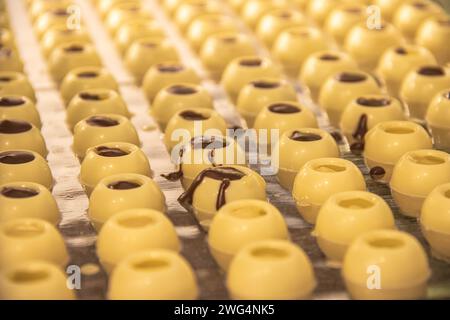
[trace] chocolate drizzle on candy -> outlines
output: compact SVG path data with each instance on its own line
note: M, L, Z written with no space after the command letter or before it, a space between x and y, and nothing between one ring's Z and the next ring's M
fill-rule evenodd
M359 97L356 101L358 104L367 107L383 107L387 106L391 104L391 100L387 98L375 98Z
M135 182L129 181L118 181L116 182L111 183L107 186L109 189L116 190L126 190L135 189L141 187L141 184Z
M99 76L100 75L96 72L92 71L84 71L86 72L81 72L76 75L80 78L95 78Z
M367 79L366 75L358 73L344 72L342 73L341 73L336 76L336 80L347 83L353 83L365 81Z
M275 81L258 80L252 82L253 87L260 89L274 89L279 87L280 85L280 83Z
M1 189L1 194L6 197L11 198L18 198L16 199L25 198L30 198L35 196L39 194L39 192L35 190L30 188L18 187L5 187Z
M163 73L173 73L180 72L185 69L184 68L182 65L176 64L159 64L157 67L160 72Z
M326 53L326 54L321 55L319 58L320 60L327 61L335 61L339 60L339 57L337 55L331 54Z
M26 132L31 130L33 126L29 123L24 121L16 120L7 120L9 119L0 121L0 133L5 134L17 134Z
M7 151L0 153L0 163L7 164L23 164L31 162L35 160L35 156L31 153L24 151Z
M90 125L90 126L101 127L111 127L119 125L119 122L116 120L108 117L100 116L92 116L86 120L86 123Z
M262 60L260 59L254 58L256 59L244 59L239 62L241 66L250 67L258 67L262 65Z
M191 139L190 143L190 147L195 150L201 149L204 150L209 150L208 160L212 163L213 167L217 166L214 161L215 153L215 149L221 149L226 148L229 144L227 141L219 137L211 137L199 136ZM182 168L183 162L183 157L185 150L184 145L179 152L179 167L177 171L167 174L162 174L161 176L170 181L177 181L183 177L183 172Z
M180 117L186 120L191 121L200 121L209 119L209 116L202 114L202 113L191 110L187 110L180 113Z
M360 116L356 129L352 135L356 142L353 143L350 147L351 152L354 154L359 155L364 149L364 142L365 134L367 133L368 129L368 118L366 114L364 114Z
M179 203L189 211L191 207L193 202L193 197L196 190L206 177L208 178L221 181L219 189L218 196L216 202L216 210L219 210L226 202L226 191L230 185L232 180L233 181L239 180L246 176L244 172L232 167L221 166L221 167L208 168L201 172L195 179L189 188L178 199Z
M379 166L374 166L376 167L371 168L369 172L369 174L373 180L377 180L381 179L385 176L386 172L385 172L384 168L383 168Z
M438 66L424 66L426 67L421 67L418 71L419 74L425 76L444 76L445 74L445 70L442 68Z
M174 85L170 87L167 90L169 93L179 95L188 95L197 93L197 90L194 88L188 86L180 85Z
M23 99L19 97L1 97L0 100L0 107L14 107L22 105L25 103L24 99Z
M307 132L295 131L294 131L289 138L295 141L302 142L309 142L321 140L322 138L320 135L312 133Z
M95 149L95 150L98 155L105 157L119 157L128 155L129 153L119 148L113 148L104 146L100 146Z
M301 112L301 109L297 107L294 105L286 103L276 103L278 104L273 104L269 106L269 110L274 113L287 114L291 114Z

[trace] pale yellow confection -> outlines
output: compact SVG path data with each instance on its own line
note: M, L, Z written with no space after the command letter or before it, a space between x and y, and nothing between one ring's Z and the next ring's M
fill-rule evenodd
M399 96L401 85L404 79L409 72L423 65L432 65L437 63L432 53L424 47L416 45L404 45L402 46L394 46L384 52L379 61L377 69L377 72L385 83L389 94L398 98Z
M295 179L292 193L298 210L301 216L309 223L315 224L319 210L329 197L339 192L350 191L366 191L366 185L362 174L356 165L349 161L344 159L334 158L321 158L308 161L301 169L298 173Z
M109 89L90 89L76 94L69 104L66 111L66 122L71 130L75 127L78 122L88 117L101 114L115 114L124 116L130 119L131 115L124 100L116 91Z
M391 193L400 210L404 215L412 217L418 217L424 201L430 192L437 186L444 183L450 182L450 155L445 152L428 149L422 149L408 152L401 157L395 165L390 182Z
M38 111L33 101L28 98L29 97L18 95L7 94L3 95L0 95L0 120L7 119L14 119L23 120L33 124L36 128L41 129L42 125L40 116Z
M241 17L247 25L251 28L255 28L262 17L267 13L275 9L284 9L293 8L289 5L289 1L283 0L262 1L258 0L249 0L242 6L241 13Z
M317 0L313 1L309 1L307 6L306 9L306 13L320 26L322 26L325 22L325 21L328 16L338 5L342 3L341 1L331 0Z
M297 174L306 162L313 159L331 157L339 157L340 153L337 144L331 135L327 132L323 130L314 128L298 128L289 130L282 134L280 140L272 151L272 160L271 165L277 169L277 178L281 186L290 191L291 191Z
M389 183L395 163L399 160L401 156L410 151L421 149L431 149L433 145L431 138L425 129L420 125L410 121L387 121L378 124L374 127L365 135L364 144L364 161L371 171L372 178L380 182Z
M173 20L182 33L186 32L192 21L201 16L208 14L215 14L220 13L223 11L220 3L214 1L202 0L183 0L176 9L173 16Z
M61 45L54 49L49 58L49 70L51 75L56 82L60 83L69 72L76 68L89 66L94 67L101 67L102 63L98 54L92 44L77 41L79 42L71 42Z
M436 58L440 64L450 63L450 53L447 46L450 35L450 18L442 16L443 17L432 17L425 20L419 28L416 34L415 42L419 45L423 46L430 50Z
M67 10L73 3L73 1L71 0L33 0L35 1L31 1L29 8L29 13L32 20L34 21L40 16L45 13L49 11L53 11L57 9L63 10Z
M289 236L288 229L283 217L277 208L265 201L244 199L244 200L235 201L224 206L219 210L213 219L210 226L208 236L208 244L211 253L218 264L223 270L227 270L232 260L240 250L248 244L263 240L288 240Z
M356 61L363 70L370 71L375 69L378 63L380 57L389 47L402 45L406 43L400 32L392 25L388 23L382 22L381 28L368 28L366 20L356 25L349 31L345 40L344 48Z
M406 118L405 111L399 100L388 95L380 94L371 94L367 95L363 95L350 102L342 114L340 125L342 132L346 137L350 145L363 139L367 131L371 129L377 124L381 122L399 120L405 120Z
M0 48L0 72L8 71L11 72L23 72L23 63L21 59L17 50L12 46L8 46L2 45Z
M32 124L23 120L13 119L4 119L0 121L0 152L11 150L22 149L34 151L38 153L45 158L48 153L44 139L40 131Z
M78 157L82 159L89 148L105 143L112 142L125 142L140 146L141 144L137 131L131 122L125 116L110 114L101 114L99 115L91 116L79 122L74 129L73 150Z
M265 44L267 48L271 48L273 44L276 40L283 30L294 27L307 25L307 21L305 17L301 11L290 8L282 8L280 9L275 9L268 12L263 16L262 16L257 25L256 30L256 34L261 41Z
M18 95L27 97L35 103L36 103L36 98L34 90L26 76L24 74L17 72L4 71L0 71L0 95Z
M133 173L140 174L151 177L152 173L148 159L142 150L135 145L129 143L119 142L112 142L96 146L87 150L86 155L81 165L80 176L80 181L89 195L97 184L104 178L115 174L126 173Z
M212 13L199 16L191 22L187 30L186 35L186 39L190 44L195 51L199 51L204 43L208 37L217 33L224 32L234 32L238 31L237 25L233 18L227 15L218 13Z
M193 211L201 226L208 230L210 223L219 209L224 205L239 200L247 199L266 200L266 184L263 178L256 172L244 166L227 165L225 166L219 166L203 170L194 180L188 189L180 196L178 200L184 207Z
M160 37L164 36L164 32L156 20L152 20L144 19L140 18L140 19L133 20L125 22L117 31L114 39L119 51L122 55L125 55L129 47L137 40L142 38L153 37L157 36Z
M395 229L394 217L388 204L378 195L364 191L347 191L334 194L323 204L319 212L313 234L316 238L321 251L325 254L331 264L340 265L350 244L360 235L372 230L383 229Z
M252 243L241 249L232 262L228 272L226 284L231 297L236 300L287 300L310 299L317 283L311 261L303 250L299 247L287 241L277 240L265 240Z
M41 260L53 263L64 268L69 261L69 256L66 249L63 237L54 226L45 220L34 218L19 218L0 223L0 269L3 270L18 264L34 260Z
M70 43L74 42L81 43L89 43L91 40L88 33L85 28L86 27L80 26L79 28L73 29L68 28L67 25L59 24L52 27L45 32L40 43L42 52L45 58L48 59L53 51L59 46Z
M353 3L350 1L342 4L333 9L326 18L324 24L324 31L331 35L336 42L340 45L343 44L348 33L354 25L367 20L367 6L357 3Z
M258 56L244 56L233 60L228 64L221 78L221 83L231 100L231 101L235 102L242 88L247 84L258 79L268 77L281 78L282 74L280 68L267 58L262 58Z
M431 131L434 141L436 148L442 149L450 151L450 86L449 88L438 93L433 99L428 107L426 117L427 124Z
M23 218L35 218L42 219L54 225L59 223L61 218L57 204L50 191L45 187L39 184L31 182L11 182L0 185L0 222Z
M64 78L61 84L60 89L61 95L66 105L68 105L72 98L77 94L81 92L93 89L110 89L119 92L119 88L117 82L109 71L101 67L89 66L85 67L77 68L69 72Z
M198 298L199 291L195 274L188 262L181 256L169 250L154 249L152 250L147 250L132 254L120 262L111 275L108 290L108 298L112 300L193 300Z
M398 8L402 5L405 0L373 0L373 4L377 6L381 11L381 14L384 20L389 21L391 21L394 15Z
M0 300L76 300L75 292L67 287L67 282L66 275L60 267L54 264L37 259L17 264L0 273Z
M188 142L193 138L197 136L205 135L209 136L214 135L226 135L227 125L224 119L219 114L219 113L211 109L203 108L191 108L189 109L185 109L178 112L171 118L167 125L164 136L164 143L169 151L170 151L178 145L179 146Z
M429 194L425 200L421 210L420 221L422 232L432 248L435 257L445 261L450 261L450 182L437 187Z
M404 79L400 91L400 97L408 107L411 118L424 119L429 104L436 94L445 89L450 88L450 69L434 65L424 65L408 73Z
M165 62L154 65L150 68L145 75L142 86L143 89L148 101L152 103L156 96L162 89L179 83L196 84L200 84L200 78L193 69L185 66L180 62Z
M180 251L180 244L174 227L169 219L161 212L155 210L138 208L118 212L106 222L99 233L96 244L97 254L104 268L109 273L124 259L128 256L134 253L150 249L164 249L171 250L176 252Z
M129 72L134 76L137 84L141 84L145 75L149 68L159 63L179 60L178 53L169 40L161 36L154 36L152 37L140 38L133 43L126 52L124 63Z
M305 60L313 53L329 49L329 44L327 38L318 28L309 26L298 26L286 29L282 31L273 44L272 51L274 58L280 62L286 72L292 77L296 77L299 73Z
M0 152L0 184L21 181L35 182L44 186L48 189L52 189L54 183L52 173L46 160L39 154L30 150L9 150L7 151Z
M319 96L319 106L326 111L331 124L338 127L341 117L341 116L348 104L354 99L362 95L371 94L381 94L383 91L376 79L368 73L360 71L350 70L345 70L331 76L327 79L321 88Z
M158 92L149 111L151 115L158 123L164 132L169 121L176 113L186 109L213 109L214 107L212 98L209 92L203 87L199 85L186 83L177 83L164 88Z
M334 50L329 50L327 51L320 51L309 55L302 65L302 69L298 77L301 84L307 87L312 100L317 101L321 87L329 77L339 72L357 70L357 64L347 53Z
M241 116L246 120L248 127L253 127L255 119L260 112L267 106L270 104L281 101L297 101L297 95L294 86L287 81L276 78L259 78L252 81L243 87L238 96L237 103L237 109Z
M145 9L140 1L128 1L119 3L112 8L108 13L105 19L105 25L112 35L115 35L121 26L128 22L140 19L152 20L152 17L149 12Z
M95 228L99 230L108 219L117 213L123 211L136 208L151 209L162 212L166 211L165 197L157 183L150 178L140 174L124 173L109 176L101 180L95 188L90 196L88 215Z
M67 21L71 14L65 9L58 8L60 9L51 10L42 14L35 20L33 24L33 28L39 40L41 40L46 32L47 31L56 26L67 26Z
M368 300L382 300L417 299L426 298L427 282L431 275L430 269L425 251L416 238L404 232L393 230L373 230L362 235L352 242L343 261L342 274L348 291L353 299Z
M227 65L233 60L237 58L256 54L256 49L249 36L235 31L229 31L227 32L222 32L216 33L208 37L203 44L199 54L201 60L206 69L210 72L211 76L216 79L220 79Z

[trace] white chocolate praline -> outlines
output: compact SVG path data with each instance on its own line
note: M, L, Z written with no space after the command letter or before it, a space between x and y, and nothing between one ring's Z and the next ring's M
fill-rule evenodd
M6 46L1 46L0 49L0 71L5 72L3 71L16 72L23 72L23 63L20 56L19 55L18 51L14 47Z
M74 69L85 66L97 67L101 67L102 63L93 45L82 42L69 42L71 43L64 44L54 49L49 59L49 70L53 78L56 82L60 83L68 73Z
M42 51L44 57L48 59L53 51L59 46L73 42L84 43L89 43L91 40L85 28L81 26L77 29L70 29L65 25L56 25L49 29L45 32L40 43Z
M323 85L320 91L319 98L319 106L326 111L332 125L338 126L341 118L341 116L347 106L351 101L359 96L369 94L381 94L383 91L376 79L368 73L360 71L350 70L346 70L333 75L328 78Z
M450 151L450 87L445 90L440 92L434 97L429 106L427 110L426 119L429 128L430 128L434 141L436 148L442 149Z
M67 124L72 131L78 122L91 116L102 114L115 114L124 116L130 119L131 115L124 100L116 91L108 89L90 89L76 94L69 104L66 111L66 120Z
M423 46L430 50L437 59L438 63L443 64L450 62L450 53L447 47L447 43L450 36L450 17L435 17L429 18L424 22L422 24L416 34L415 42L419 45Z
M224 14L213 14L215 13L207 14L199 16L191 22L186 33L186 39L190 44L195 51L199 51L204 43L208 37L217 33L224 32L234 32L238 31L235 21L231 17Z
M373 230L362 235L352 242L343 261L342 274L348 291L353 299L370 300L374 299L378 300L419 299L425 298L427 289L427 282L431 275L428 259L425 251L417 239L405 232L393 230ZM367 286L370 275L380 275L381 282L377 288L377 282L370 282L371 286ZM371 273L367 274L369 269Z
M26 121L34 125L36 128L41 129L42 125L41 119L38 111L33 101L26 96L14 95L0 95L0 120L7 119L17 119L21 120Z
M92 89L110 89L119 92L119 88L117 83L113 76L105 69L101 67L88 66L86 67L83 66L72 70L65 76L61 84L60 89L61 95L66 105L68 105L72 98L78 93Z
M0 152L10 150L23 149L37 152L45 158L48 153L44 139L39 129L30 123L25 121L14 119L5 119L0 121Z
M132 20L125 23L118 29L114 39L119 51L123 55L125 55L128 48L137 40L141 38L153 37L158 36L164 36L164 32L161 28L158 22L154 20L144 20L138 19L136 20Z
M248 0L242 7L241 12L241 16L245 23L251 28L255 28L260 20L264 15L270 11L277 9L289 8L287 1L283 0L262 1L256 0Z
M308 161L301 169L298 173L295 179L292 193L298 210L301 216L309 223L315 224L319 210L329 197L339 192L350 191L366 191L366 185L363 175L356 165L347 160L336 158L320 158Z
M331 0L316 0L314 1L309 1L309 2L306 8L306 13L320 26L322 26L325 22L325 21L328 16L340 3L339 1Z
M185 66L179 62L172 62L168 62L160 63L153 66L149 69L145 75L142 86L143 89L148 101L152 102L158 93L164 88L181 83L186 83L200 85L200 79L193 69Z
M317 128L318 124L314 113L309 109L300 103L288 101L278 101L263 108L256 118L255 120L254 127L258 133L258 138L260 146L265 145L271 148L272 141L272 137L274 134L278 137L288 130L298 128ZM266 139L261 136L265 131Z
M152 18L150 14L142 5L139 1L123 1L125 2L120 2L113 6L105 18L105 24L110 33L114 36L120 28L122 26L128 22L138 20L140 19L151 20Z
M345 3L338 6L330 12L326 19L324 23L324 31L331 35L336 42L340 45L343 44L348 33L354 25L364 21L367 19L366 14L366 9L367 7L362 4L356 3Z
M123 173L109 176L101 180L94 189L90 196L88 215L95 228L99 231L104 223L118 212L125 211L130 209L139 208L151 209L162 212L166 211L165 197L157 183L150 178L144 175L128 173Z
M208 14L216 14L222 12L221 8L220 3L203 0L182 0L177 7L173 15L173 20L182 33L186 32L190 24L197 18L203 15Z
M358 236L370 231L380 229L396 229L393 215L391 210L387 203L378 195L364 191L347 191L334 194L323 204L319 212L313 234L316 238L319 246L321 250L326 256L330 265L340 266L347 250L350 245Z
M0 300L72 300L76 299L74 291L68 288L66 276L63 269L54 264L39 260L34 260L15 265L0 273Z
M217 213L213 219L209 228L208 239L209 250L218 264L223 270L227 270L233 258L242 248L251 243L263 240L289 240L289 235L287 226L282 215L277 208L265 201L259 200L251 200L247 199L232 202L222 207Z
M406 0L374 0L373 3L375 5L379 7L377 8L380 8L383 19L387 21L391 21L396 11L402 4Z
M37 18L43 14L49 11L60 10L67 10L67 9L72 3L72 1L68 0L55 1L49 0L50 1L44 0L37 0L33 1L27 1L28 3L28 7L30 16L32 21L36 21Z
M203 64L214 79L220 79L227 65L233 60L237 58L256 54L256 50L249 36L238 32L219 32L221 33L216 33L207 38L204 43L199 54Z
M238 300L287 300L310 299L316 286L316 281L313 267L311 261L303 250L299 247L287 241L277 240L266 240L252 243L243 248L236 256L233 260L230 266L226 282L228 290L232 298Z
M290 191L292 191L295 178L298 173L305 163L313 159L331 157L339 157L340 153L336 142L330 134L324 130L313 128L299 128L289 130L282 134L280 140L272 151L272 160L271 165L277 169L277 178L281 186Z
M220 165L246 165L246 154L237 141L230 137L224 136L196 136L189 142L183 145L177 150L172 150L172 155L176 155L175 159L171 159L178 165L177 171L162 175L170 181L175 181L180 180L184 189L187 190L199 173L206 169Z
M164 88L158 92L149 111L151 115L158 123L164 132L169 121L176 113L185 109L213 109L214 107L212 98L208 91L200 85L185 83L178 83Z
M226 165L205 169L197 176L190 186L178 199L181 205L187 209L192 210L201 226L208 230L210 224L216 213L223 205L239 200L247 199L266 200L266 184L263 178L256 172L244 166Z
M133 144L137 146L141 145L137 131L131 122L124 116L112 114L101 114L89 117L79 122L74 129L73 150L78 157L82 159L89 148L102 144L112 142L125 142Z
M170 61L175 61L179 60L178 53L167 38L154 36L156 37L141 38L135 41L128 49L124 61L125 65L131 74L135 77L136 83L141 84L145 75L149 68L159 63Z
M18 264L34 260L41 260L53 263L64 268L69 261L69 256L66 249L64 241L62 236L54 226L45 220L33 218L19 218L0 223L0 269L4 269Z
M393 24L401 31L405 38L413 41L416 35L417 31L421 24L423 22L428 18L433 17L440 16L445 14L444 10L436 3L432 1L424 0L418 0L416 1L404 1L398 8L395 13L393 17Z
M256 79L243 87L238 96L237 103L237 109L241 116L246 120L248 127L253 127L255 119L260 112L268 105L280 101L297 101L297 95L294 87L286 81L275 78L259 78L261 79Z
M300 26L294 27L282 31L274 43L271 51L275 59L279 61L285 70L289 75L294 77L298 75L305 60L312 54L319 51L325 50L329 48L329 44L323 33L318 28L307 26Z
M24 74L18 72L0 71L0 95L18 95L27 97L35 103L36 103L36 98L34 90L31 84L27 78Z
M197 299L199 292L195 275L191 267L183 257L169 250L155 249L135 253L122 260L114 270L110 278L108 293L108 298L112 300L192 300Z
M450 261L450 182L436 187L427 197L425 200L421 210L420 221L422 232L430 245L434 256L439 259L446 261Z
M262 16L257 25L256 30L256 34L261 41L265 44L267 48L271 48L274 43L278 37L285 29L302 26L305 26L307 23L306 19L302 12L291 8L283 8L281 9L275 9L268 12L263 16Z
M406 119L405 112L400 102L396 99L387 95L375 94L363 95L358 97L348 104L341 116L340 127L343 133L346 137L350 145L356 142L360 142L364 141L365 134L377 124L385 121L404 120Z
M328 77L343 71L357 71L357 64L348 54L340 51L329 50L327 51L320 51L309 55L303 64L302 69L298 77L301 84L307 87L310 95L313 101L317 101L321 87Z
M54 181L51 171L47 162L41 155L33 151L27 150L10 150L6 151L0 152L0 184L21 181L35 182L44 186L48 189L52 189Z
M185 109L178 112L171 118L167 125L164 136L164 143L169 151L170 151L177 146L180 146L190 141L194 137L202 135L226 135L227 125L224 119L214 110L205 108L196 108L194 109Z
M375 69L378 63L380 57L388 48L405 44L405 41L399 31L395 27L388 23L382 22L382 27L378 29L376 28L371 29L367 27L366 20L356 25L349 31L345 41L345 49L357 62L361 68L367 71L371 71Z
M384 81L389 94L398 98L402 82L407 74L411 71L423 65L432 65L437 63L432 53L424 47L413 45L404 45L402 46L395 46L385 51L381 57L378 64L377 71L376 71Z
M424 201L427 195L437 186L444 183L450 182L450 156L447 152L427 149L422 149L408 152L401 157L395 165L390 182L391 193L395 201L400 208L401 213L407 216L414 217L418 217Z
M133 144L120 142L112 142L93 147L87 150L86 155L81 165L80 176L80 181L89 195L97 184L104 178L113 175L123 173L132 173L141 174L150 177L152 176L152 171L147 157L141 149Z
M411 118L424 119L430 102L436 94L445 89L450 88L450 70L443 67L432 65L430 66L426 65L409 72L403 81L400 92L400 96L407 106L408 107Z
M31 182L11 182L0 185L0 223L3 222L15 219L26 218L36 218L45 220L53 225L57 225L61 218L57 204L50 191L45 187L39 184Z
M235 102L242 88L247 84L258 79L270 77L275 78L281 78L282 74L280 68L274 64L271 60L257 56L244 56L233 60L228 64L221 78L221 83L231 100Z
M51 10L43 14L37 18L33 25L33 27L38 39L41 40L43 37L46 31L56 26L67 26L67 21L70 17L70 13L65 9L58 8L60 9Z
M104 268L109 274L117 265L117 264L131 254L141 251L152 249L165 249L177 252L181 249L179 241L174 227L169 219L161 212L155 210L138 208L119 212L107 220L99 233L96 245L97 254Z

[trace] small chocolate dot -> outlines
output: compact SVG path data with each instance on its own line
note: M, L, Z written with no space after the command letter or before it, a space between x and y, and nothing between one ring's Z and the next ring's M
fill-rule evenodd
M268 109L272 112L274 113L287 114L291 114L301 112L301 109L294 105L285 103L276 103L278 104L274 104L270 105Z
M208 118L210 117L201 113L190 110L187 110L180 113L180 117L181 117L186 120L191 121L198 121L210 119Z
M11 120L5 119L7 120L2 120L0 123L0 133L7 134L17 134L26 132L31 130L33 126L29 123L24 121L16 120Z
M69 46L64 48L64 51L70 53L77 53L82 52L84 51L84 47L80 45L71 45Z
M322 136L321 136L317 134L307 132L295 131L288 137L292 140L302 142L308 142L317 141L322 139Z
M329 54L324 54L320 56L319 59L325 61L335 61L339 60L339 57L337 55Z
M356 142L352 144L351 143L350 148L351 152L356 155L361 155L364 150L364 148L365 146L363 142Z
M403 47L400 47L396 48L395 52L400 55L407 55L408 53L407 49Z
M174 85L170 87L167 90L169 93L179 95L189 95L197 93L197 91L195 88L187 86L181 85Z
M95 78L99 76L100 75L96 72L92 71L84 71L86 72L81 72L76 75L80 78Z
M14 107L22 105L25 103L25 100L19 97L1 97L0 100L0 107Z
M279 82L260 80L256 80L258 81L253 81L252 84L255 88L262 89L274 89L280 87L280 83Z
M92 116L86 120L86 123L90 125L90 126L101 127L111 127L119 125L119 121L116 120L108 117L102 116Z
M445 70L442 68L438 66L424 66L426 67L421 67L418 71L418 72L420 75L429 76L433 76L431 77L438 76L444 76L445 74Z
M128 155L129 153L119 148L114 148L103 146L99 146L101 147L97 147L96 150L97 154L104 157L119 157Z
M184 70L184 66L180 65L172 64L161 64L157 66L158 70L163 73L173 73L180 72Z
M34 161L35 157L32 153L27 152L23 151L6 151L1 153L0 154L0 163L7 164L21 164L28 163Z
M105 97L101 95L89 93L90 92L83 92L79 94L80 98L84 100L93 101L100 101L105 99Z
M360 105L370 107L382 107L387 106L391 104L391 100L387 98L374 98L360 97L355 101Z
M381 179L385 176L386 172L385 172L384 168L377 166L372 168L371 167L369 174L370 176L373 180L377 180Z
M240 61L240 65L242 66L249 67L258 67L262 65L262 60L257 58L253 59L244 59Z
M2 195L9 198L18 198L16 199L24 198L28 198L36 196L40 193L39 192L35 190L30 188L16 187L3 187L1 193Z
M6 77L0 77L0 82L10 82L14 80L14 78L5 76Z
M129 181L116 181L118 182L114 182L108 185L108 188L114 190L126 190L135 189L141 187L141 184L135 182Z
M367 76L363 74L358 73L344 72L342 73L341 73L336 76L336 80L347 83L353 83L365 81L367 78Z

